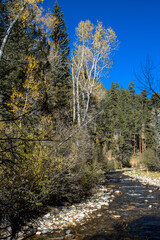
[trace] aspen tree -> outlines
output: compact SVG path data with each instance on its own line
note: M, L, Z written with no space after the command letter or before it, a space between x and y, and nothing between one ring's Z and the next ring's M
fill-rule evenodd
M40 78L43 77L39 75L38 70L38 63L34 57L33 56L29 56L27 57L28 63L28 65L24 71L26 72L26 79L23 85L23 90L21 91L19 91L15 88L14 87L12 93L11 97L11 101L8 104L11 108L16 117L20 120L20 127L21 125L23 116L32 106L37 99L38 101L39 93L40 95L39 90Z
M113 52L117 49L118 43L117 37L114 31L110 27L106 29L102 23L98 22L97 26L95 26L88 20L86 21L81 21L77 29L76 30L77 40L73 54L72 61L72 77L74 86L73 88L76 93L76 95L74 91L73 95L76 96L76 106L75 105L73 111L75 114L75 106L76 108L78 125L82 122L86 120L89 108L91 94L92 94L97 83L100 83L100 81L103 76L107 76L109 70L112 66L113 62L112 58L113 56ZM83 109L80 105L80 97L82 100Z
M22 22L24 26L27 24L27 21L30 17L30 8L32 8L36 13L36 11L39 12L38 4L44 1L42 0L13 0L15 1L11 1L8 5L9 17L10 23L2 41L0 48L0 60L1 62L4 53L4 49L8 40L9 37L18 20L22 21Z

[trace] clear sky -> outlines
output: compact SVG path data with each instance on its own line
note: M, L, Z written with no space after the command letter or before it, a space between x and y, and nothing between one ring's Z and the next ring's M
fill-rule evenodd
M109 89L112 81L117 82L126 89L130 81L135 81L133 70L134 68L138 73L140 65L140 61L144 62L148 55L156 64L160 64L160 0L57 0L62 9L71 42L71 47L75 37L75 29L81 20L89 20L96 25L97 20L103 22L105 27L111 27L115 31L120 43L119 50L115 52L114 63L109 75L109 78L103 81L104 86ZM44 8L53 8L55 0L45 0Z

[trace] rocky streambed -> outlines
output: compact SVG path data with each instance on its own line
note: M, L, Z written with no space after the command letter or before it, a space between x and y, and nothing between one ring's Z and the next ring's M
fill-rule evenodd
M93 194L93 196L89 198L86 199L80 203L71 205L71 206L66 207L62 207L52 208L50 212L42 217L41 217L35 221L34 225L36 230L35 235L39 236L40 235L43 237L34 237L31 239L42 239L47 237L41 235L49 233L51 234L53 233L57 235L58 235L62 232L68 235L68 234L72 233L70 229L76 226L77 224L82 225L89 219L90 219L93 214L103 207L108 207L110 202L112 202L114 198L113 191L111 188L106 188L106 186L102 186L97 189L97 193Z
M127 171L123 173L123 174L131 177L132 179L140 181L142 184L147 185L145 184L153 185L159 187L160 187L160 177L156 177L152 176L153 177L147 176L147 172L145 170L146 175L140 176L140 175L136 173L136 170L134 173L134 170L127 170ZM143 171L142 169L141 171Z
M135 178L131 178L130 176L124 175L122 171L116 171L118 172L113 172L106 175L106 183L97 189L95 194L91 197L81 202L81 203L63 207L51 208L50 212L39 218L28 226L24 227L23 231L17 236L18 239L22 239L26 236L28 240L53 240L70 239L74 240L101 239L115 239L119 240L142 239L160 239L160 192L158 188L145 182L142 183ZM31 237L28 237L30 233L35 235Z
M48 213L43 216L38 218L32 222L28 223L27 226L22 227L22 231L17 234L15 239L19 240L26 239L30 239L31 236L36 235L32 239L42 239L46 238L46 234L54 234L58 235L62 233L68 234L72 231L70 229L78 224L82 225L90 218L93 213L105 206L108 207L109 203L113 201L114 195L112 194L113 190L111 188L101 185L94 190L94 194L90 197L81 201L81 203L73 204L74 205L63 207L65 206L56 207L52 207ZM0 239L5 239L10 240L11 238L10 236L11 230L10 226L2 231L1 230Z
M141 240L145 239L160 239L160 192L157 188L157 186L150 185L146 183L143 183L126 175L121 171L117 172L113 172L106 175L106 184L98 190L97 194L93 196L85 202L80 204L76 204L70 207L61 209L57 216L51 214L43 217L42 225L40 225L37 233L37 235L28 239L45 240L75 239L79 240L98 239L112 239L122 240L137 239ZM47 232L49 229L48 223L53 221L54 229L49 230L53 232ZM45 232L46 229L47 234L40 234Z

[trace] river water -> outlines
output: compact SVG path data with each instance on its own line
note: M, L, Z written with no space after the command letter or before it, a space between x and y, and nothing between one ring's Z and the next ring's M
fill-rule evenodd
M78 224L74 227L70 227L69 232L70 230L70 235L65 235L65 231L57 232L50 234L42 235L29 238L31 240L60 240L64 239L89 240L115 240L153 240L160 239L160 191L157 187L146 185L141 184L140 182L122 174L122 172L112 172L106 176L106 188L110 188L114 191L111 193L115 196L112 202L107 206L103 207L92 214L91 214L90 218L85 220L84 225Z

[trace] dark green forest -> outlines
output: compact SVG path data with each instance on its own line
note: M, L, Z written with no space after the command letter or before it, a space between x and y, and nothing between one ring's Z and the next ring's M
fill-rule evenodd
M119 45L115 32L110 28L106 28L99 21L95 27L90 21L80 22L77 28L74 49L70 49L69 36L61 8L56 1L50 14L43 16L42 9L38 9L39 1L6 1L0 0L0 7L0 108L0 218L2 223L5 218L11 224L13 236L19 230L24 223L42 212L47 206L62 205L66 203L78 202L82 197L87 195L93 187L103 181L105 172L118 168L133 167L145 167L152 171L160 170L159 153L159 138L160 126L159 122L160 96L155 90L149 96L146 87L139 94L135 93L135 84L131 81L127 89L120 88L118 82L112 82L110 90L106 90L101 82L102 78L107 80L109 71L113 64L113 56Z

